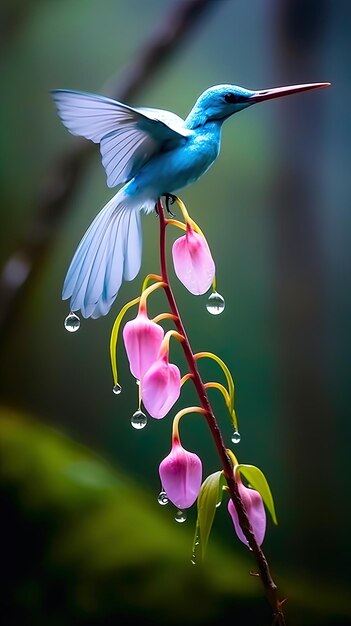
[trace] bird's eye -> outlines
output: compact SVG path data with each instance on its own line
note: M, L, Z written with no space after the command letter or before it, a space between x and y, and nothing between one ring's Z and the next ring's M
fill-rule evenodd
M235 104L246 101L246 100L245 96L237 95L233 93L228 93L224 96L224 100L228 103Z

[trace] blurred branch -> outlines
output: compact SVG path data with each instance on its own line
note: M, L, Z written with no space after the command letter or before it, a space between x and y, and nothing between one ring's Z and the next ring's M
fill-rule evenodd
M0 53L2 53L6 47L12 40L18 36L32 8L32 4L35 4L34 0L7 0L7 2L3 2L2 6L0 6Z
M94 148L93 144L79 140L73 140L71 146L56 161L43 179L42 187L39 191L37 202L32 211L33 218L28 230L20 239L16 248L6 262L0 276L0 343L8 337L32 285L52 242L57 235L61 224L66 214L70 200L77 187L85 168L86 163ZM118 100L129 101L139 93L168 60L184 40L195 28L207 11L222 4L210 0L180 0L174 3L157 28L138 52L134 59L114 81L110 83L109 95Z
M282 384L281 412L284 416L285 440L290 443L285 449L294 468L294 480L291 486L294 509L294 539L298 548L295 552L299 559L303 554L305 568L309 560L324 566L324 556L318 547L325 539L325 529L318 525L306 523L306 513L311 507L310 493L299 488L306 477L306 465L312 467L316 476L323 475L326 457L331 464L333 449L331 419L332 412L328 374L328 355L326 319L326 289L324 237L322 222L324 194L323 189L323 140L324 116L327 94L318 94L309 98L287 101L281 111L277 123L279 134L279 157L272 193L272 215L275 232L276 260L274 265L277 297L276 306L279 353L279 368ZM287 83L321 80L323 65L323 41L328 21L328 3L324 0L310 0L307 8L305 0L290 0L284 3L277 3L276 36L276 55L282 75ZM327 489L327 475L319 493L321 501L328 492L328 507L332 510L333 488ZM317 485L313 496L318 502ZM317 436L328 431L328 437Z

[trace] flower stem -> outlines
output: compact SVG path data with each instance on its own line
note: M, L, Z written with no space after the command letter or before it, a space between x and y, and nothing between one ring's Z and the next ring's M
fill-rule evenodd
M110 341L110 357L113 376L114 384L118 383L117 361L116 352L118 335L120 326L123 318L128 309L140 302L140 297L137 297L124 305L116 318L112 329Z
M190 217L186 208L183 202L177 197L175 197L175 201L180 209L182 213L185 222L187 226L191 226L190 227L201 235L204 236L201 230L194 220Z
M159 282L162 280L162 277L158 275L154 274L148 274L144 280L142 285L141 292L144 292L148 286L149 282L152 280Z
M158 323L163 320L168 319L175 320L175 316L169 313L162 313L153 318L152 320L154 323Z
M200 413L205 414L206 412L204 408L200 407L192 406L179 411L176 415L173 420L172 433L172 440L175 441L180 441L179 434L179 422L182 417L187 414L194 413Z
M234 382L229 369L223 361L216 355L212 353L208 352L201 352L194 355L194 358L197 360L201 358L209 358L214 360L221 368L226 378L228 386L230 401L230 412L232 412L234 408L234 392L235 394Z
M215 388L219 390L222 394L224 398L225 402L231 416L231 406L230 397L228 392L226 388L221 384L217 382L208 382L204 384L206 390L210 388Z
M161 199L157 200L157 208L160 225L160 260L162 280L165 284L164 290L172 313L175 317L174 322L178 332L183 338L181 343L200 402L205 411L204 415L209 427L222 464L223 472L226 479L230 495L238 515L240 526L256 560L261 580L265 590L266 596L271 606L275 623L279 626L286 626L281 602L278 597L277 587L271 576L267 560L256 539L250 523L233 474L233 466L229 456L220 430L208 397L206 389L198 370L196 359L187 336L168 277L166 258L166 228L167 224Z
M146 277L143 284L141 296L134 299L124 305L116 318L112 329L110 341L110 357L114 383L116 385L118 382L117 359L116 352L119 329L124 316L128 309L139 303L139 309L145 311L147 297L154 291L161 287L165 287L164 283L160 282L161 277L151 274ZM146 286L150 279L160 280L149 287Z

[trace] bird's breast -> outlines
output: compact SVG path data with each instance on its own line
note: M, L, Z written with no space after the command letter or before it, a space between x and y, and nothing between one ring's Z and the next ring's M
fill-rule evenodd
M206 172L213 163L217 157L219 152L220 141L208 136L199 134L186 141L181 147L165 152L154 157L146 164L135 178L133 182L133 187L137 186L144 188L152 189L156 196L169 192L176 191L194 182Z
M199 135L194 140L189 143L187 154L187 158L192 167L193 171L197 171L198 177L205 173L217 158L219 153L220 143L215 138L204 135Z

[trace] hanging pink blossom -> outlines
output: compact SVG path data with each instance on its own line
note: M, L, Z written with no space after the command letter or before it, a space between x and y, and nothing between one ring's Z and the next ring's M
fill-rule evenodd
M159 467L159 473L162 485L170 501L176 506L181 509L189 508L196 500L201 486L202 478L202 464L200 458L195 454L184 449L178 439L174 439L172 443L172 448L170 453L161 463Z
M141 380L146 372L156 360L161 346L164 335L163 328L148 318L145 307L140 307L137 317L126 324L123 331L123 339L129 361L131 373L138 379Z
M180 382L181 378L179 368L175 365L168 362L168 351L161 351L161 353L156 361L154 362L141 379L141 395L144 406L151 416L157 419L163 418L168 413L179 397L180 393Z
M203 235L195 232L191 226L187 224L186 234L175 241L172 248L172 253L175 272L178 278L189 291L195 295L200 295L205 293L210 287L213 281L215 274L215 265L207 242Z
M255 489L248 488L238 481L238 489L243 502L258 545L261 545L264 539L266 527L266 515L264 506L261 495ZM231 516L237 536L245 545L249 545L244 535L240 526L236 510L232 500L230 499L228 503L228 510Z

